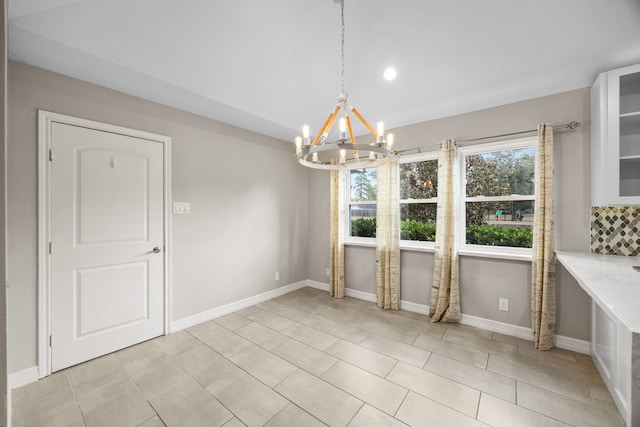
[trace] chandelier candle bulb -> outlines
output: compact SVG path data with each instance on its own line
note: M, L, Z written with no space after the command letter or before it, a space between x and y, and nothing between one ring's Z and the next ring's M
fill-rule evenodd
M299 154L302 149L302 137L298 136L295 138L296 154Z
M312 162L317 163L318 161L318 153L316 152L315 151L312 155Z
M341 149L340 152L340 163L343 164L346 162L345 155L346 155L346 151L343 149Z
M394 141L394 134L390 133L388 133L386 138L387 142L387 148L390 149L392 148Z
M339 121L339 140L346 140L347 138L346 132L347 128L346 118L342 117ZM342 154L342 150L341 150L341 156Z
M302 128L302 132L304 140L304 145L310 145L310 129L308 125L303 125Z
M384 122L378 122L378 124L376 126L378 133L378 137L376 138L376 142L379 143L383 143L384 141Z

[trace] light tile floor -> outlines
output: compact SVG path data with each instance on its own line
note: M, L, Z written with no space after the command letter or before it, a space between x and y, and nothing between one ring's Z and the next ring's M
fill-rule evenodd
M621 426L625 425L589 356L560 349L543 352L535 351L531 342L458 324L431 324L426 316L408 312L380 311L375 304L350 298L335 300L317 289L306 288L164 337L160 337L59 372L13 391L13 426L227 426L367 426L593 426Z

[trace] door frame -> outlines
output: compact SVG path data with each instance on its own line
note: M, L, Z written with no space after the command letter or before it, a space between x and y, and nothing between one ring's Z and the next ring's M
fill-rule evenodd
M51 239L51 173L50 152L52 140L52 124L58 123L118 134L161 143L163 147L163 234L165 247L163 252L164 278L163 288L164 292L163 317L164 335L170 333L172 307L171 288L171 236L172 232L171 199L171 137L80 118L38 109L38 241L37 245L38 327L37 344L38 350L38 373L40 379L52 373L50 340L51 330L51 255L48 250Z

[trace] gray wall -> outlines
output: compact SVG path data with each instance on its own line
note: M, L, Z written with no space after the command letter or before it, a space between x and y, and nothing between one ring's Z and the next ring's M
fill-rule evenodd
M0 424L5 422L9 423L8 416L7 367L7 350L6 339L7 335L6 312L6 193L5 189L6 175L6 159L5 154L6 142L6 120L7 100L6 96L7 74L7 35L6 30L7 2L3 0L0 3L0 20L2 24L0 30L0 50L1 54L0 65L0 159L0 276Z
M9 62L9 95L8 192L8 211L9 331L9 373L36 365L37 291L36 275L37 209L37 108L166 135L172 137L172 201L191 202L191 214L173 215L173 321L307 278L308 216L307 188L309 171L294 163L290 144L73 79L15 62ZM280 282L274 282L274 272L280 272Z
M329 177L329 172L311 169L309 171L308 189L309 209L308 215L309 227L309 238L307 268L308 278L319 282L328 283L329 279L325 274L326 268L329 268L329 229L330 225L329 221L330 217L329 192L330 188Z
M172 136L173 140L173 200L191 202L191 214L173 216L173 320L179 319L307 278L326 283L325 268L329 267L329 189L328 172L301 169L292 159L290 144L15 62L9 62L9 131L7 159L9 308L8 319L9 373L36 365L37 291L36 277L37 205L37 108ZM556 203L557 250L589 251L589 103L588 88L394 129L397 149L436 144L445 137L462 139L534 128L540 122L580 121L583 125L576 131L556 134ZM461 257L462 313L529 327L529 263L472 257ZM580 339L589 339L589 299L567 272L558 267L558 333ZM428 305L433 261L431 253L403 250L401 257L402 300ZM373 248L349 246L346 251L347 287L375 294L375 257ZM510 311L506 313L497 310L497 297L510 298ZM280 282L273 282L273 273L280 271Z
M573 91L393 129L397 150L422 146L436 146L438 142L447 138L464 139L535 129L539 123L561 123L574 120L582 123L576 131L557 132L555 136L556 210L556 249L568 251L589 251L590 181L589 89L585 88ZM531 262L525 262L463 256L460 263L461 308L462 313L530 328L530 284ZM557 314L557 331L561 335L588 341L590 333L590 300L577 283L562 267L558 265ZM428 305L433 265L433 254L404 250L401 253L401 300ZM375 254L373 248L348 246L345 254L346 284L348 288L375 294ZM316 192L309 198L310 224L316 224L312 212L326 212L329 198L327 173L311 173L309 187ZM328 264L328 251L321 252L320 248L328 248L328 224L317 223L327 227L325 231L313 230L322 239L310 239L310 253L316 254L314 261ZM502 312L497 309L499 297L510 298L510 312ZM319 270L309 268L309 279L327 282Z

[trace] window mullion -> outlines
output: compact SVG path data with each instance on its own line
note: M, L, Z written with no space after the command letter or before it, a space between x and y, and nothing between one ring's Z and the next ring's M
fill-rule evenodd
M430 198L428 199L402 199L398 202L401 204L424 204L437 203L437 198Z
M349 201L348 204L351 205L362 205L377 204L377 200L372 200L370 201Z
M528 201L535 200L535 195L512 195L508 196L482 196L466 197L464 198L466 202L497 202L508 201L506 202L513 201Z

